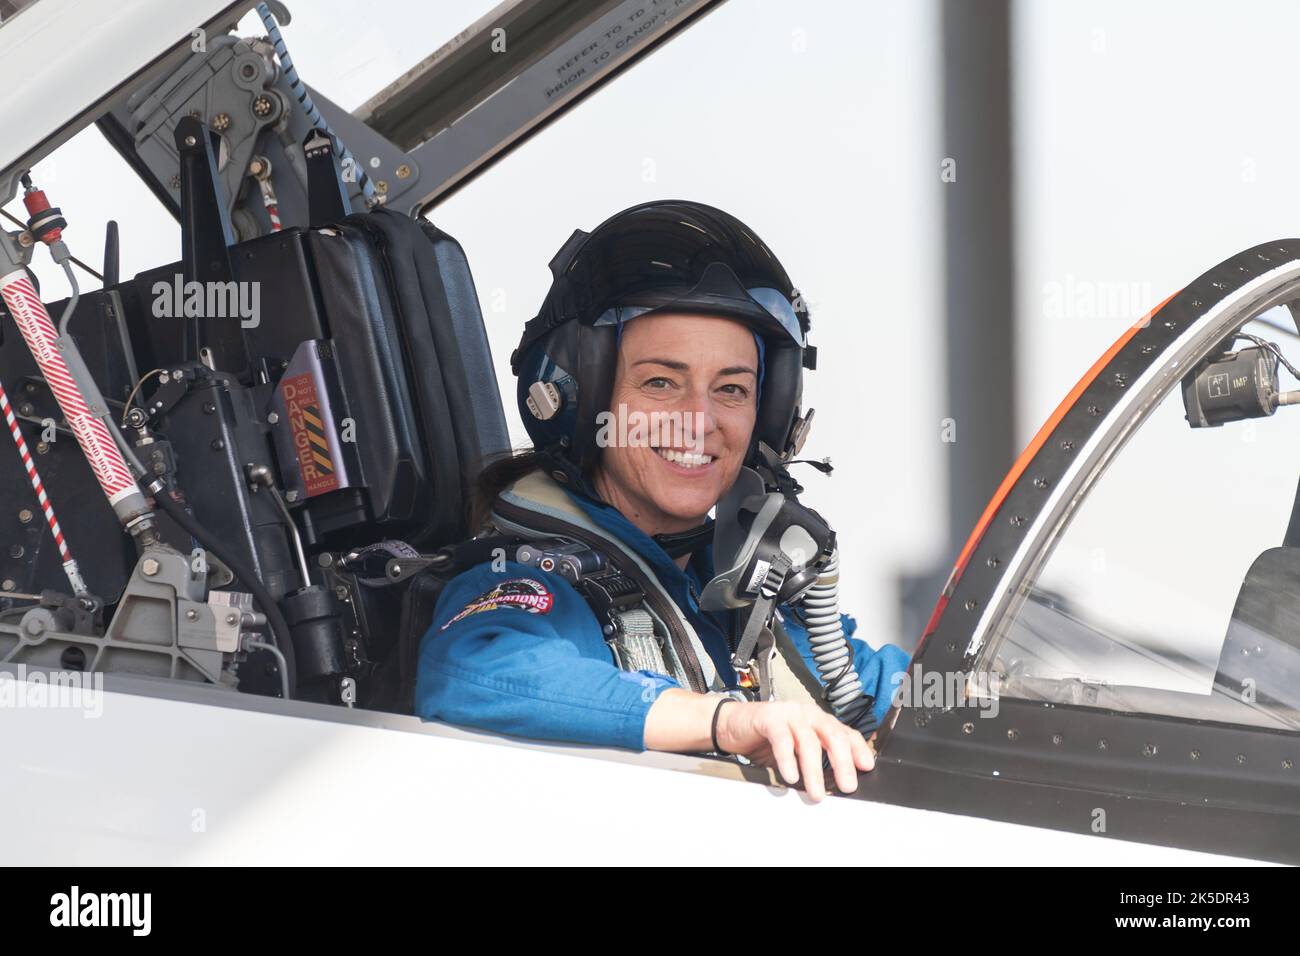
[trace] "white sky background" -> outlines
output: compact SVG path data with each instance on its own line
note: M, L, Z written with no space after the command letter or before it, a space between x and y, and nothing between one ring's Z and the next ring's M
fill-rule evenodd
M551 281L546 264L576 226L589 230L620 209L655 198L693 199L723 208L749 224L775 252L810 303L820 368L805 377L805 401L818 411L805 456L832 458L836 474L828 479L801 465L807 500L836 527L841 544L841 601L870 642L898 641L896 575L935 557L945 528L939 395L925 344L939 333L941 281L936 224L939 197L933 52L937 25L927 3L819 3L802 5L736 0L723 4L432 212L430 217L464 244L474 270L515 440L526 440L515 410L508 360L524 322L534 315Z
M1137 317L1219 262L1258 243L1297 235L1300 224L1300 127L1290 117L1298 88L1294 52L1300 33L1300 4L1283 0L1238 0L1232 4L1193 0L1097 0L1061 2L1030 0L1015 4L1016 60L1020 394L1019 433L1026 442L1073 382ZM1051 317L1045 307L1052 283L1063 289L1070 280L1136 287L1131 315Z
M1214 265L1253 245L1298 235L1300 131L1288 117L1295 95L1294 45L1300 33L1300 4L1270 0L1231 3L1092 0L1088 3L1031 1L1015 5L1018 239L1018 434L1026 443L1071 385L1136 319ZM1207 665L1198 678L1207 690L1243 576L1257 555L1282 543L1300 469L1300 415L1285 407L1271 419L1194 431L1184 424L1181 398L1175 393L1157 410L1090 495L1043 575L1046 585L1071 595L1097 621L1118 632L1176 646ZM1300 348L1295 339L1256 326L1251 330L1278 342L1295 363ZM1282 389L1298 387L1283 370Z
M806 400L819 410L806 455L833 457L837 474L828 480L807 469L808 499L841 533L844 608L858 617L863 637L911 643L915 635L898 635L897 575L946 562L945 446L939 438L943 408L941 189L942 146L937 5L929 0L821 0L799 5L761 0L730 0L547 129L432 212L431 218L464 245L480 294L514 439L523 441L507 358L550 283L546 264L575 226L589 229L619 209L653 198L692 198L725 208L750 224L778 254L810 301L821 368L807 377ZM1145 0L1137 3L1024 0L1016 6L1018 300L1018 435L1022 446L1078 377L1144 311L1225 257L1258 242L1294 234L1299 133L1287 114L1297 81L1291 50L1300 31L1300 5L1275 0L1219 4ZM303 79L346 107L355 107L493 6L482 2L357 4L314 0L291 4L296 17L283 32ZM125 275L178 257L179 231L92 128L35 171L73 223L66 234L75 253L93 263L100 259L103 221L113 215L121 221ZM1105 283L1119 307L1101 313L1069 302L1081 285ZM63 295L61 277L38 259L48 300ZM248 17L243 33L261 33L260 22Z

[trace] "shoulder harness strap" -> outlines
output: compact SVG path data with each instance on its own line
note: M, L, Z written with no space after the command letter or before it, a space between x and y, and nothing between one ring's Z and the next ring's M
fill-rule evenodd
M557 543L565 550L536 558L555 562L554 569L563 574L566 567L576 574L571 579L593 608L613 648L620 667L633 670L647 669L670 675L685 687L698 692L721 691L725 686L686 616L663 588L653 570L641 556L594 523L550 477L539 471L523 477L499 496L492 512L492 524L497 530ZM580 574L583 560L598 560L605 566ZM579 559L576 554L583 549L596 557ZM578 580L591 578L579 587Z
M533 538L519 546L514 556L518 562L561 574L573 583L599 621L619 667L627 671L647 670L672 676L683 686L702 692L726 689L689 621L641 557L593 523L556 482L539 472L526 476L501 495L491 521L497 530ZM774 622L775 642L765 642L755 656L763 658L760 674L764 696L812 702L827 708L819 684L778 622ZM673 621L687 639L684 651L672 639ZM700 670L693 681L688 660ZM544 535L537 525L546 525Z

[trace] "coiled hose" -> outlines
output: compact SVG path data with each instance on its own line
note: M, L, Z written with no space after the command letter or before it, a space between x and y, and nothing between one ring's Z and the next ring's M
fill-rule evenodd
M867 695L853 665L852 647L842 629L838 595L838 554L836 550L814 584L808 590L800 603L803 621L807 629L811 651L819 675L825 687L826 697L838 719L866 734L875 729L876 723L872 712L873 698Z

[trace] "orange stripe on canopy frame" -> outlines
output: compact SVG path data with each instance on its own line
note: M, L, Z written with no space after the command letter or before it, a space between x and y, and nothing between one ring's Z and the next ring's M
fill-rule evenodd
M1006 497L1068 411L1102 371L1139 330L1146 327L1156 315L1177 293L1173 293L1118 338L1114 344L1092 365L1057 407L1019 456L992 497L963 547L923 634L922 643L935 629L947 604L948 598L964 570L971 555Z

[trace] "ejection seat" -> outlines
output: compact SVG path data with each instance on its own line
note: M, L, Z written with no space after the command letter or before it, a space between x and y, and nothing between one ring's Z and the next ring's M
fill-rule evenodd
M486 459L508 448L508 438L486 333L465 254L457 242L432 224L382 209L347 216L322 228L289 229L231 246L231 264L237 280L260 283L261 321L243 332L246 351L258 374L272 381L310 370L316 372L345 413L333 415L340 460L331 462L336 479L312 488L281 454L287 487L307 500L301 515L313 537L350 536L361 522L421 547L442 545L465 533L463 506L470 484ZM156 282L170 280L181 266L173 264L137 276L128 294L137 304L127 310L141 368L165 368L183 355L182 328L173 318L156 318L145 305ZM293 446L293 428L283 420L274 423L284 450ZM307 343L329 343L309 356L302 354Z
M189 321L157 314L158 290L186 271L182 262L163 266L82 296L72 329L107 400L122 412L140 373L155 375L139 393L157 413L146 462L173 481L196 519L258 574L276 599L299 586L292 527L272 501L249 486L248 465L253 462L271 463L312 562L393 538L427 552L465 538L471 485L486 461L510 448L485 328L465 254L456 241L430 223L380 208L308 228L290 228L224 247L234 281L257 284L261 299L256 323L208 320L199 337ZM40 465L69 541L89 557L81 562L90 588L111 606L121 594L136 557L100 495L74 441L50 442ZM383 701L359 701L367 705L397 707L398 687L412 679L395 657L402 596L381 590L361 574L343 582L357 629L370 632L374 656L393 661ZM52 546L0 552L0 576L25 593L61 587L62 567ZM0 352L0 377L24 388L33 408L23 421L34 446L43 414L58 414L29 352L7 344ZM306 384L316 403L329 402L331 414L310 416L320 434L303 436L302 416L283 415L286 383ZM16 460L0 465L0 497L24 495L26 478ZM29 531L5 508L0 527L7 540L27 541ZM295 449L307 438L322 455L308 476ZM168 541L188 552L193 542L175 528L166 528ZM252 669L241 669L240 689L257 684ZM105 331L114 328L115 314L124 317L126 334ZM177 389L176 369L187 369L185 388Z

